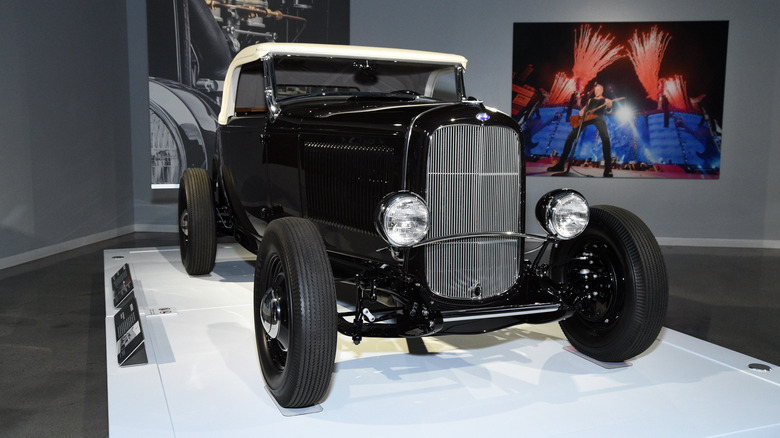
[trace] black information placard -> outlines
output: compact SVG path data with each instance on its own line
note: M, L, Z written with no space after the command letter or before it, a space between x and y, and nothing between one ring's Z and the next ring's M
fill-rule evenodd
M130 272L129 266L126 262L111 278L113 293L113 298L114 306L117 307L134 289L132 278Z
M147 363L146 351L143 347L144 342L144 338L140 322L140 315L134 294L131 293L125 303L114 316L115 328L116 333L117 359L120 366L143 363Z

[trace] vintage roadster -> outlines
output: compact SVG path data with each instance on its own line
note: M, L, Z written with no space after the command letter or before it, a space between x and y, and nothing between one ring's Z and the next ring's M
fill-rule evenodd
M182 261L189 275L206 275L214 268L217 233L228 234L257 255L254 283L254 318L259 361L268 388L282 407L305 407L324 398L333 372L338 331L358 343L364 337L410 337L487 332L518 324L558 321L571 344L579 351L601 361L622 361L644 352L656 339L665 316L668 292L665 264L654 236L636 215L614 206L589 207L583 196L574 190L558 189L536 201L535 216L545 233L527 232L523 135L513 119L466 95L463 79L467 59L449 54L363 47L272 43L248 47L238 54L226 72L215 153L211 170L187 169L179 188L179 228ZM336 285L353 289L352 308L338 311Z

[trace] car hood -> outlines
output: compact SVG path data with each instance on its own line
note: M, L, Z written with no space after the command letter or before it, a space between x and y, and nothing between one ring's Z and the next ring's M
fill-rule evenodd
M283 107L277 127L294 135L304 150L310 147L340 149L345 154L344 161L360 160L355 153L346 152L354 150L386 154L391 175L386 175L395 190L425 190L423 177L428 140L434 131L444 126L460 124L487 125L501 125L519 129L515 121L503 113L487 108L480 101L444 102L432 102L427 100L401 101L397 100L368 100L360 98L325 99L321 97L305 99ZM356 162L356 166L364 166L362 162Z
M479 102L435 102L423 100L409 101L352 98L344 100L330 100L313 98L283 106L283 113L291 119L297 119L296 125L304 131L311 129L319 131L324 130L330 131L336 129L342 132L380 133L393 134L401 133L405 134L422 113L437 112L446 108L471 108L469 112L474 114L485 109Z

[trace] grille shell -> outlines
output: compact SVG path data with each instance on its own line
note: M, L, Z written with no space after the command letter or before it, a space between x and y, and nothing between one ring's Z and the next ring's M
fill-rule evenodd
M491 126L456 124L439 128L431 134L428 153L426 201L431 212L429 239L460 235L499 232L519 232L521 204L521 160L520 141L516 130L503 126ZM518 240L499 237L472 237L432 244L425 247L425 269L428 286L434 294L451 299L470 300L485 299L501 294L514 285L518 277Z

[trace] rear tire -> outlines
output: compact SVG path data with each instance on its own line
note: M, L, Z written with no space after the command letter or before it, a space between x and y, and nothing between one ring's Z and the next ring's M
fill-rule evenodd
M258 253L254 283L254 309L255 333L260 364L268 388L280 405L287 408L300 408L314 405L322 399L328 390L335 364L337 329L336 294L332 271L322 239L316 228L310 221L299 218L282 218L271 222L265 232Z
M178 224L181 258L186 271L190 275L203 275L208 274L214 269L216 253L216 222L214 202L210 177L205 169L197 168L189 168L184 171L179 187L178 208Z
M552 276L557 282L572 286L581 297L575 315L559 323L571 345L579 351L598 360L609 362L624 361L642 353L651 346L660 331L665 317L668 298L668 283L664 260L656 239L644 223L631 212L614 206L598 206L591 209L590 221L584 232L574 240L560 242L551 255Z

